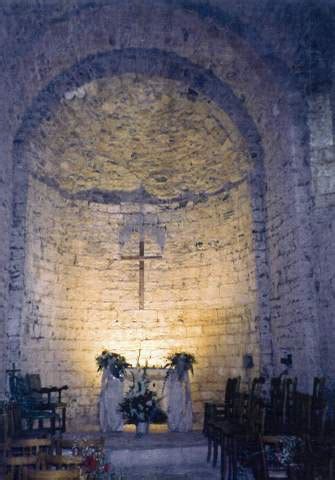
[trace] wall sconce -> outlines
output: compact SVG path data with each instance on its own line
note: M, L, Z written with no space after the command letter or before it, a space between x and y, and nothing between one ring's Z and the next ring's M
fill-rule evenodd
M250 369L254 367L253 356L250 354L245 354L243 357L243 368L248 369Z
M292 366L293 361L292 360L292 354L287 354L286 356L281 358L280 362L288 368L291 368Z

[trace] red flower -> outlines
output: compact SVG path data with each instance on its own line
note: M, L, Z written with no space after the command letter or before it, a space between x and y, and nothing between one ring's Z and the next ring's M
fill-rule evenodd
M93 455L85 458L85 460L84 464L86 468L90 471L95 471L97 467L97 463L96 459Z

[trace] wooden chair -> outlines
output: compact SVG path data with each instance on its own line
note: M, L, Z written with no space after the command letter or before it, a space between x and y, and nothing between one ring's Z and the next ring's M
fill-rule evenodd
M9 447L9 452L11 456L36 456L40 454L45 453L51 454L53 449L53 441L49 438L22 438L20 439L14 439L11 443Z
M327 431L327 426L326 421L328 409L328 405L319 389L320 386L319 379L315 379L313 394L309 400L309 407L308 430L304 433L304 438L306 446L305 461L305 476L306 480L311 480L317 477L329 479L333 479L334 475L335 443L335 438L333 430Z
M50 405L44 404L40 404L32 394L25 378L19 375L12 374L9 378L11 400L18 406L16 408L19 413L21 423L20 426L20 435L44 432L54 434L57 414L54 408Z
M260 460L255 468L256 472L255 477L260 480L285 479L294 478L293 471L294 465L285 465L278 460L283 448L288 441L301 443L298 454L299 459L295 459L294 464L298 462L300 467L304 469L304 479L307 480L308 476L308 466L306 462L306 450L307 440L311 430L311 413L312 397L306 393L294 392L293 406L290 406L291 398L291 393L293 394L295 381L284 384L284 397L283 406L284 410L281 417L282 424L278 428L285 434L272 434L260 435L259 440L259 451L261 456ZM291 409L291 413L285 412L285 407ZM288 425L288 418L292 420Z
M257 454L259 447L259 438L264 432L266 409L263 400L259 398L254 398L253 402L247 401L244 408L245 416L241 418L240 428L231 432L221 429L221 479L228 479L237 480L238 476L238 464L244 462L249 465L250 461L248 457L253 458Z
M54 430L58 430L64 433L66 430L66 403L62 399L62 392L68 390L68 386L64 385L60 387L53 386L47 387L43 387L41 383L41 379L39 374L26 374L26 382L32 397L41 408L50 409L55 413L54 418L59 420L58 425L54 425Z
M39 471L32 471L28 472L27 480L80 480L80 470L41 470Z
M84 460L82 456L76 455L67 455L69 456L61 455L49 455L47 454L42 457L44 462L47 467L55 467L56 470L69 470L77 468L83 465Z
M26 480L28 473L29 469L33 469L40 468L44 466L43 460L36 455L30 455L28 456L11 456L5 459L6 476L6 480Z
M266 430L274 434L281 435L279 434L289 433L294 424L295 416L294 405L295 407L295 395L297 388L297 379L285 378L279 376L271 379L270 396L270 401L267 413L267 421Z
M83 457L77 456L47 455L43 455L39 457L43 459L44 469L40 470L33 471L29 471L27 478L29 480L80 480L80 467L84 461Z
M239 393L241 377L234 378L227 378L224 403L209 403L205 404L205 418L203 431L206 436L208 441L207 462L211 461L212 453L212 447L214 447L214 457L213 461L215 466L217 459L217 450L218 434L216 430L217 424L222 422L229 421L236 415L236 403L240 401Z
M233 378L228 378L226 383L225 392L225 397L223 402L205 402L204 415L203 433L207 436L207 430L208 422L211 422L214 417L219 417L228 416L231 409L234 397L239 391L240 387L241 377L237 377Z
M3 456L8 448L11 439L10 430L10 423L9 412L5 410L3 410L0 414L0 456Z
M232 450L235 446L233 440L238 435L242 434L245 430L245 421L248 402L248 395L244 393L239 393L234 395L233 403L228 411L228 415L222 418L216 418L210 425L210 434L208 437L208 460L209 462L213 451L212 463L214 468L217 465L219 449L221 452L221 473L223 479L228 471L228 478L232 478L233 473L231 460L235 458Z

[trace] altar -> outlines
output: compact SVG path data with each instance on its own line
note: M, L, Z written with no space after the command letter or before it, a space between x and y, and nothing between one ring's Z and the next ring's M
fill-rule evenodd
M145 375L148 380L148 387L157 394L159 401L159 408L167 414L167 422L169 431L176 432L188 432L192 430L192 405L190 384L188 371L181 380L174 369L160 368L151 367L145 369ZM109 369L104 369L102 379L99 410L100 425L102 432L110 432L123 431L124 420L120 411L120 404L131 387L143 374L144 368L127 368L123 379L119 379L114 377Z

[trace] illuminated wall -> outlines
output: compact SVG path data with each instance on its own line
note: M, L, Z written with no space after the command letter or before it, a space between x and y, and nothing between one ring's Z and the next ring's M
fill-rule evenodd
M251 239L251 212L247 185L243 183L227 195L219 195L205 203L193 204L180 208L174 205L169 208L144 206L148 234L147 254L162 253L162 259L146 261L145 278L145 310L138 310L138 262L122 261L120 257L125 248L120 241L120 232L139 207L130 204L112 205L88 204L84 202L67 202L49 188L33 180L30 187L27 249L24 342L22 357L26 371L39 371L47 384L66 384L70 385L71 414L77 416L76 421L83 415L88 416L91 423L95 422L99 381L94 358L105 347L125 355L130 362L135 362L139 348L143 349L141 359L155 365L163 365L168 354L175 351L184 350L194 353L197 361L192 387L196 411L199 419L203 401L221 397L227 375L242 374L242 357L245 352L253 353L257 364L258 352L258 336L255 325L255 270ZM157 225L164 225L166 236L162 251L150 234ZM127 253L138 253L137 232L129 238Z

